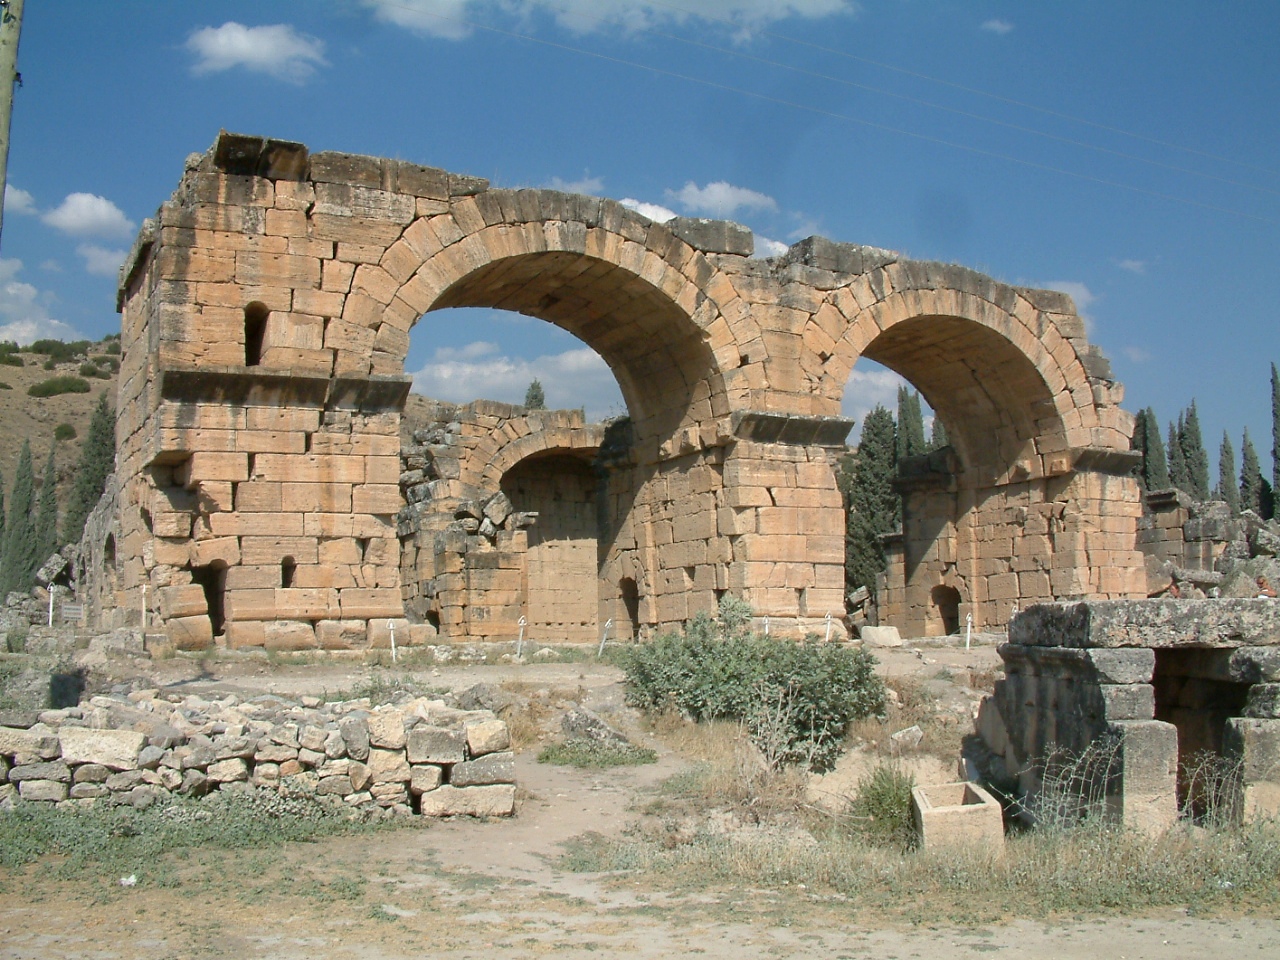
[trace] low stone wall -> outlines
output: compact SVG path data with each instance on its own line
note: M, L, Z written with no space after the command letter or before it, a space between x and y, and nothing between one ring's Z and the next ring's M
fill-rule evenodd
M106 803L145 807L172 796L197 797L236 783L276 789L283 795L337 798L354 810L383 814L506 816L514 813L514 761L507 724L488 710L455 710L439 700L420 698L395 705L372 707L367 699L328 704L309 696L296 701L263 695L249 700L167 696L150 689L122 696L96 696L80 706L34 713L7 712L0 727L0 807L16 800L79 805Z

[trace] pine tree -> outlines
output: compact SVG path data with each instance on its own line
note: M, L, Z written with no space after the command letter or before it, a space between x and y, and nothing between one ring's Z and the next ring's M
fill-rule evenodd
M41 483L36 524L36 546L38 563L42 563L58 550L58 509L56 491L55 443L51 445Z
M530 384L525 395L524 405L527 409L534 410L541 410L546 408L545 393L539 379L535 378Z
M1141 449L1144 455L1140 478L1145 490L1150 491L1167 490L1171 485L1168 463L1157 419L1153 409L1149 407L1138 414L1138 423L1135 429L1135 449ZM1141 446L1136 445L1141 435Z
M882 406L878 406L865 417L855 460L848 484L846 543L846 593L865 585L874 597L876 576L884 570L885 558L879 536L896 529L901 501L892 486L895 469L895 427L892 414Z
M1240 494L1239 498L1241 510L1250 510L1262 517L1262 486L1264 481L1261 475L1260 464L1252 441L1246 428L1243 435L1241 454Z
M1181 440L1181 435L1184 429L1183 417L1180 413L1177 425L1170 423L1168 431L1167 457L1169 478L1171 486L1186 492L1188 487L1187 468Z
M1234 450L1228 434L1224 431L1219 458L1219 482L1213 498L1225 501L1228 505L1233 516L1239 514L1241 504L1239 487L1237 481Z
M97 504L105 488L107 477L113 472L115 459L114 418L104 391L92 417L88 432L82 445L64 520L62 543L75 543L80 540L87 517Z
M1209 464L1203 444L1196 406L1194 399L1188 410L1179 436L1186 468L1188 486L1186 490L1193 499L1199 502L1207 501L1210 497Z
M34 509L35 505L33 468L29 442L24 441L16 471L3 547L3 561L0 565L0 597L7 597L10 592L16 591L24 593L30 589L39 562L36 558L38 552L35 536Z
M932 425L929 446L930 451L941 449L949 445L950 443L945 426L940 416L935 413Z
M910 390L904 385L898 387L898 405L897 432L895 440L895 454L898 461L908 457L918 456L928 451L924 436L923 420L919 394Z
M1273 462L1272 491L1280 487L1280 376L1274 361L1271 365L1272 410L1272 427L1273 441L1272 456Z

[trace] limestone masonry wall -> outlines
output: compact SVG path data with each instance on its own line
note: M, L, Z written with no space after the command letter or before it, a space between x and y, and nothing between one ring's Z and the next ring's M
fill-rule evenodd
M864 355L910 378L946 425L954 456L927 497L916 497L906 532L894 618L939 630L961 607L982 628L1005 624L1015 604L1037 599L1142 596L1146 584L1135 541L1138 510L1123 392L1065 294L1008 286L958 266L915 261L873 248L808 237L777 257L754 259L752 233L735 223L678 218L658 224L614 201L548 191L492 189L486 181L399 161L307 150L302 144L222 133L207 154L191 156L175 193L144 226L121 272L122 362L118 400L115 610L97 607L101 621L161 625L177 647L360 648L402 638L514 636L519 619L561 639L593 637L605 622L630 635L672 627L733 591L784 632L812 630L843 611L843 518L831 460L851 426L838 413L851 368ZM595 428L476 405L458 421L458 475L406 480L418 468L403 462L399 429L409 385L403 369L411 328L430 310L460 306L501 307L557 323L596 350L615 373L628 409L624 443L582 442ZM514 491L542 523L510 526L461 505L481 502L501 514ZM585 503L597 502L594 592ZM566 433L567 446L536 435Z

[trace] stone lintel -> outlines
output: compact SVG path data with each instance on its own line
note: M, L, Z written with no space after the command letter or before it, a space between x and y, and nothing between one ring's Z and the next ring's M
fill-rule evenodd
M1142 463L1142 455L1139 451L1127 450L1118 450L1100 447L1081 447L1072 451L1073 470L1091 472L1116 476L1131 476Z
M792 245L779 259L782 264L796 263L837 273L856 275L881 267L899 260L899 255L895 252L857 244L833 241L822 236L811 236Z
M412 384L412 376L384 376L374 375L368 378L337 378L332 381L325 403L326 409L356 410L363 413L402 411Z
M1099 684L1112 685L1147 684L1151 682L1155 666L1155 651L1147 648L1089 649L1065 647L1030 646L1006 642L998 647L998 652L1007 667L1016 671L1020 663L1033 664L1037 673L1043 672L1042 665L1056 671L1078 673Z
M1165 490L1149 491L1145 494L1145 503L1152 512L1164 512L1181 507L1189 510L1192 504L1191 497L1176 488L1170 488Z
M1280 645L1280 603L1272 599L1217 599L1191 600L1162 598L1133 600L1093 600L1035 604L1015 615L1008 626L1010 643L1042 647L1110 648L1114 647L1205 648L1263 647Z
M766 443L780 443L805 446L812 445L831 447L843 446L854 421L840 417L824 417L762 412L739 411L732 414L733 435L738 439Z
M287 405L322 406L329 392L331 378L324 375L296 374L241 367L206 367L198 369L164 369L159 371L161 396L164 401L183 403L206 403L237 406L254 405L283 406Z

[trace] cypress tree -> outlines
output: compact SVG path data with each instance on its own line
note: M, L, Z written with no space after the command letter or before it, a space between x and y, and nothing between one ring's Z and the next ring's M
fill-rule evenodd
M533 410L541 410L546 408L545 395L543 387L539 379L535 378L528 387L523 405L528 409Z
M1176 428L1172 421L1169 426L1167 451L1168 455L1168 471L1171 486L1186 492L1188 487L1187 470L1183 447L1181 441L1181 435L1184 429L1183 417L1180 413Z
M1260 464L1253 444L1246 427L1243 435L1241 456L1240 491L1239 499L1241 510L1250 510L1262 517L1262 486L1264 482L1261 475Z
M1271 367L1272 411L1272 427L1273 443L1272 454L1273 464L1272 491L1280 486L1280 376L1278 376L1276 364L1272 362Z
M106 479L114 469L115 452L114 433L114 418L104 391L94 412L86 437L83 441L64 520L62 543L74 543L80 540L87 516L93 510L105 489Z
M1224 431L1222 443L1220 447L1219 466L1219 479L1217 488L1215 492L1215 498L1225 501L1228 505L1233 516L1239 514L1241 505L1240 490L1237 482L1234 450L1228 434Z
M1147 490L1167 490L1171 485L1169 468L1164 445L1156 416L1153 409L1149 407L1144 411L1140 412L1138 429L1142 432L1144 440L1143 448L1144 460L1142 471L1143 481Z
M39 564L35 536L34 509L35 505L33 469L29 441L24 441L16 471L3 547L3 562L0 566L0 597L7 597L11 591L26 592L30 587Z
M949 445L950 441L944 424L940 416L935 413L932 425L929 446L930 451L938 450Z
M923 420L919 394L910 390L904 385L900 385L898 391L898 411L897 434L895 440L896 459L898 460L927 453L928 449L924 437Z
M1193 400L1186 414L1180 436L1188 483L1187 491L1195 501L1206 502L1210 497L1210 488L1208 459L1203 444L1196 406Z
M58 509L56 493L56 484L55 443L51 445L41 483L36 524L36 546L38 563L42 563L58 550Z
M885 561L880 535L893 531L898 523L900 500L892 486L895 469L895 427L892 414L882 406L877 406L865 418L848 489L846 540L846 593L865 585L874 597L876 576L884 569Z

